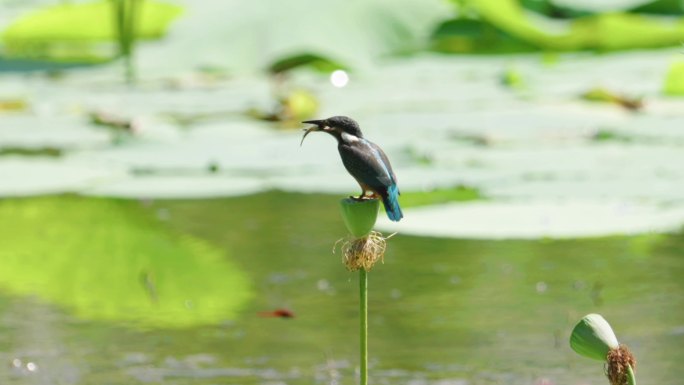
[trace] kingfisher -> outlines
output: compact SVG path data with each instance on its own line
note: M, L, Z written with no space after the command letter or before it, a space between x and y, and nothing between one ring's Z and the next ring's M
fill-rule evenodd
M356 179L362 190L361 194L357 197L349 197L356 200L368 199L380 197L389 219L397 222L404 217L398 201L400 192L397 186L397 180L388 158L382 149L374 143L364 138L358 123L354 120L345 116L335 116L330 118L321 120L309 120L301 123L314 124L311 128L306 129L301 144L309 133L315 131L323 131L335 137L338 143L338 149L343 163L348 172Z

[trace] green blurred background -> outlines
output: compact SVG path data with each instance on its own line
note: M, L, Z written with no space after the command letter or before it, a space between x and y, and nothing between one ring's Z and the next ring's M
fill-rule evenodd
M398 234L389 240L385 261L370 273L370 379L373 384L450 385L483 384L606 384L601 363L583 360L568 348L569 333L580 316L600 312L637 357L637 378L644 383L677 384L684 375L684 232L684 0L453 0L292 1L0 0L0 384L354 384L357 371L357 276L346 271L332 245L346 235L337 202L359 188L342 167L332 138L315 133L300 147L302 120L348 114L359 122L367 137L385 148L398 177L405 217L399 224L380 217L377 229Z

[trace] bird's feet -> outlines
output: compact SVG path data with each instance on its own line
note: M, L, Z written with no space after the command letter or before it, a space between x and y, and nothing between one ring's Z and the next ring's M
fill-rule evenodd
M361 201L371 199L377 199L378 197L378 195L377 194L373 192L369 194L367 194L364 192L357 197L353 196L349 196L349 198L355 201Z

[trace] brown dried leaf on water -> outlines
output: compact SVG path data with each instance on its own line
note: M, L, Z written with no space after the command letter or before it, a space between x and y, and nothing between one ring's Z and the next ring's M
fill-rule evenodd
M89 116L91 123L95 125L100 126L106 127L111 129L133 133L136 131L136 125L133 119L107 112L100 111L90 112Z
M595 102L611 103L616 104L630 111L636 111L640 110L644 107L644 103L641 97L628 96L623 94L619 94L610 90L598 87L589 90L582 94L580 97L585 100Z

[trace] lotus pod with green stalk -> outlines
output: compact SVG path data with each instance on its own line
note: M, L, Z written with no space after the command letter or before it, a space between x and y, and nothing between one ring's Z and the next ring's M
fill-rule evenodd
M379 200L375 199L366 199L358 201L351 198L347 198L340 201L340 205L344 222L347 228L352 235L357 238L362 238L370 234L376 222L379 209Z
M340 201L340 205L343 221L354 239L345 241L342 247L344 258L344 263L349 271L359 271L360 317L360 385L368 385L368 347L367 343L368 323L368 277L367 273L375 263L383 258L386 246L386 238L380 233L372 230L377 220L379 205L379 199L357 199L347 198Z
M636 385L634 370L635 370L636 360L626 345L619 344L617 338L608 322L600 314L588 314L580 320L573 330L570 339L570 345L572 349L580 355L596 360L606 362L606 374L609 379L611 385Z
M369 199L365 198L360 200L351 198L347 198L340 201L340 205L344 223L353 237L343 243L342 248L344 258L343 262L349 271L370 271L375 264L383 258L386 247L386 241L389 237L385 237L379 232L372 230L376 222L380 204L378 199Z

